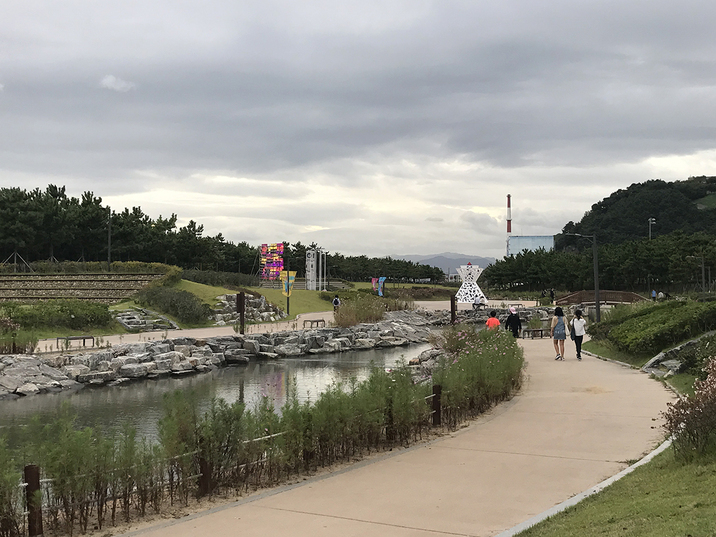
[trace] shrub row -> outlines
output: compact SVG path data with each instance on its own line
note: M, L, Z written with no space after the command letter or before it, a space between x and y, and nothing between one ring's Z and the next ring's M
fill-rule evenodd
M339 326L343 327L347 327L362 323L373 323L382 320L386 311L396 311L412 308L412 301L403 299L393 298L383 298L367 293L345 293L341 299L341 305L334 318L334 322ZM327 295L330 293L321 293Z
M77 330L104 327L108 326L112 320L107 304L71 299L63 299L23 304L12 302L3 302L0 306L0 315L8 318L20 325L21 329L28 330L49 327L59 327Z
M604 321L590 325L588 332L593 339L609 341L620 350L634 354L655 354L686 339L716 328L716 303L702 303L690 301L668 301L662 303L626 306L618 306L605 316Z
M187 291L179 290L169 287L153 285L144 289L137 293L136 299L139 304L146 307L160 310L160 311L176 318L179 322L187 324L200 324L206 322L211 313L211 309L209 305L202 302L198 297Z
M71 273L71 274L113 272L114 273L133 273L166 274L170 279L172 283L178 282L181 277L181 269L178 267L161 263L138 262L134 261L126 262L115 262L111 263L111 270L107 270L108 266L106 262L82 262L64 261L60 262L40 261L30 263L30 266L34 272L42 274ZM10 264L0 265L0 273L10 273L14 272L14 266Z
M216 398L207 411L201 415L191 393L176 392L165 397L164 414L160 421L158 445L138 440L133 429L126 428L120 434L76 427L69 407L61 408L56 418L44 426L36 418L26 430L21 450L14 454L0 441L0 519L7 528L21 528L22 507L19 496L20 459L38 464L51 484L42 491L49 528L69 533L95 523L100 529L110 523L143 515L149 510L160 512L169 503L188 503L192 496L220 491L237 492L275 484L287 478L363 454L413 442L430 428L430 382L415 383L407 365L388 371L375 367L364 382L353 381L335 385L317 397L315 402L300 402L290 387L288 400L278 413L269 399L264 397L253 409ZM500 332L476 333L470 329L456 328L445 337L451 349L450 357L439 364L433 379L443 384L443 414L453 428L462 419L476 414L509 395L521 384L522 353L512 337Z

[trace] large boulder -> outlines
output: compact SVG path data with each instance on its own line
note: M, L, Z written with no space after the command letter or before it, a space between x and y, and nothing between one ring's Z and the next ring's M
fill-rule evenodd
M147 376L148 372L148 364L136 363L129 363L124 365L119 369L118 374L123 377L130 378L141 378ZM152 368L156 370L156 365Z
M90 372L90 368L87 366L79 364L73 364L64 366L61 371L71 380L79 381L79 377L87 374Z

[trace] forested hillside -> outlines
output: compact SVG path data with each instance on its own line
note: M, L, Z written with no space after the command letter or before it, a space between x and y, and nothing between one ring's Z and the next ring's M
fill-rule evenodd
M251 245L245 242L234 243L225 239L221 233L214 236L205 236L203 225L193 221L177 229L177 214L151 219L140 207L126 208L118 212L102 205L102 199L87 191L79 198L67 196L65 187L49 185L44 192L39 189L28 191L18 188L0 188L0 263L17 253L28 262L48 260L67 261L118 261L158 262L182 267L256 274L259 268L258 245ZM407 261L388 258L369 258L365 256L344 256L338 253L328 253L328 277L358 280L384 276L394 279L428 279L439 281L444 276L440 269ZM290 270L297 270L299 278L305 274L305 244L284 242L284 259ZM274 237L266 237L267 243Z
M678 230L688 234L702 232L716 235L716 210L709 196L716 193L716 177L693 177L684 181L668 182L656 180L633 184L626 189L620 189L601 201L594 204L579 222L569 222L564 227L561 233L597 234L600 244L617 243L648 237L649 228L648 223L649 218L655 218L656 222L652 227L652 236L665 235ZM557 235L556 240L556 249L572 247L582 248L589 246L585 242L571 236Z

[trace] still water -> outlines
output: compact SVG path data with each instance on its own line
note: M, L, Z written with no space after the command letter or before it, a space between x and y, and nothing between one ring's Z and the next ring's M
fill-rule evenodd
M410 359L429 347L424 344L380 350L367 350L261 362L253 362L248 365L222 368L208 373L185 377L143 381L115 387L85 388L75 392L63 392L55 394L45 394L0 402L0 433L16 431L37 414L43 422L50 421L62 402L69 402L77 416L77 424L81 426L100 426L104 429L121 428L126 424L136 427L139 436L155 438L157 433L157 423L162 414L163 394L176 390L192 390L196 392L200 410L207 408L212 398L221 398L231 403L241 399L250 407L263 396L271 397L277 409L285 403L288 385L295 385L299 401L315 400L317 395L336 382L347 381L354 376L359 381L367 378L372 365L383 368L393 367L401 358Z

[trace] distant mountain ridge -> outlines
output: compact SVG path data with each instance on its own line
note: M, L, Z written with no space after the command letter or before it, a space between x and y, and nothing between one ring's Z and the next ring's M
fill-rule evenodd
M442 252L444 253L425 255L400 255L391 257L430 266L438 267L448 274L455 274L457 267L470 263L484 268L495 262L495 258L449 252Z

